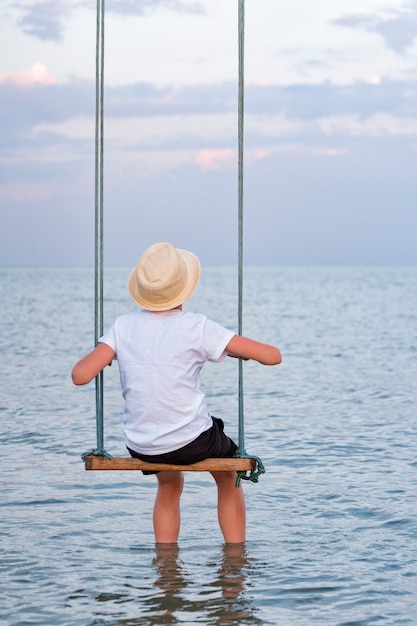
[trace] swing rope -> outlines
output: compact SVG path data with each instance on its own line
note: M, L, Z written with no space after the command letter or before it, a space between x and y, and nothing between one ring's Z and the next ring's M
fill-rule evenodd
M96 346L103 333L103 190L104 100L104 38L105 0L97 0L96 61L96 108L95 131L95 320L94 329ZM238 334L242 336L243 302L243 165L244 143L244 34L245 0L238 0L238 55L239 67L238 90ZM239 485L241 479L258 482L259 475L265 472L262 461L258 457L246 454L244 440L243 361L238 359L238 435L239 449L234 461L246 467L243 471L238 471L236 484ZM96 401L96 423L97 445L96 449L82 455L87 469L111 469L110 464L98 462L97 457L112 459L111 455L104 449L104 396L103 371L95 379ZM206 471L212 469L230 469L229 464L234 459L208 459L188 467L197 471ZM138 459L117 459L119 469L139 469ZM169 469L187 469L188 466L169 466ZM148 465L141 462L142 470ZM157 469L153 463L149 469ZM160 469L168 469L167 465Z
M245 0L239 0L238 7L238 334L242 336L243 326L243 231L244 165L244 71L245 27ZM239 456L243 458L248 456L245 449L244 414L243 369L243 360L239 357L238 368L238 432ZM257 482L259 475L265 472L262 461L257 457L250 457L255 458L257 463L257 470L248 475L242 471L238 473L238 485L241 478Z
M239 0L238 15L238 59L239 63L238 70L238 334L242 336L243 324L243 166L244 144L244 0ZM243 361L239 357L238 368L238 385L239 451L240 456L246 456L244 441L244 405L243 382Z
M94 284L95 298L94 340L97 347L100 338L103 334L103 218L103 179L104 129L104 32L105 0L97 0L96 33L96 106L95 129L95 278ZM94 453L100 456L112 457L104 449L104 395L103 370L96 376L95 383L96 407L96 423L97 445Z

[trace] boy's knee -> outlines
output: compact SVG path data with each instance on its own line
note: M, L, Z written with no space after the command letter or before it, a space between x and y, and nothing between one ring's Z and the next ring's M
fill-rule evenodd
M184 478L182 472L172 471L165 471L157 474L158 484L158 488L163 490L168 493L177 493L181 494L183 489L184 482Z

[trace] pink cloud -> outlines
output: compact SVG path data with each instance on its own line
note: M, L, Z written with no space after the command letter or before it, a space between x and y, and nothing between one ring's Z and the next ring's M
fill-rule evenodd
M20 86L45 85L56 84L57 82L56 78L51 74L49 72L45 65L39 62L35 62L31 67L15 73L4 74L0 75L0 83L13 83Z
M204 170L217 170L234 167L236 162L236 153L230 149L204 149L199 151L196 157L196 162L199 167Z
M347 154L347 150L346 149L334 148L325 148L318 151L321 156L335 157L341 156Z
M236 167L237 163L237 151L229 149L204 149L199 151L194 162L204 171L213 170L230 169ZM244 159L246 163L248 163L268 158L272 155L271 151L264 149L251 149L246 151L245 150Z
M251 151L250 151L248 155L246 160L252 161L256 161L261 160L268 158L272 155L271 151L266 149L256 149Z

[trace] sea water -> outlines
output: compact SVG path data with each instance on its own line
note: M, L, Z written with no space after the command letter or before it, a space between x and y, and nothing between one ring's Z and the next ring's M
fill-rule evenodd
M0 270L1 316L1 569L0 621L6 625L150 625L177 624L320 626L383 624L392 625L417 624L417 450L416 409L417 339L417 268L245 268L244 283L243 333L281 347L283 364L269 368L250 362L243 364L246 452L260 456L267 470L257 484L244 483L248 513L246 545L225 547L216 520L216 491L209 474L187 473L182 505L182 527L178 546L155 546L152 529L152 509L156 480L139 472L86 472L79 455L95 447L95 385L76 389L69 378L72 365L93 346L93 277L90 269L13 268ZM234 269L205 268L199 289L186 306L232 328L237 326L236 276ZM203 379L210 411L225 420L228 433L237 438L237 361L229 358L223 364L206 364ZM116 365L105 371L105 447L112 455L125 455L121 422L122 404ZM126 292L127 269L111 269L105 271L105 326L135 306Z

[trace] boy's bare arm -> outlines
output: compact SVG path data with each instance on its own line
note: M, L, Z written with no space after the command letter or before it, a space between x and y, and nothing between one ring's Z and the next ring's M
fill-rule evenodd
M74 367L72 371L72 379L75 385L83 385L89 383L105 366L110 365L112 360L116 355L113 349L108 345L104 343L100 343L94 350L82 358Z
M255 360L264 365L275 365L281 363L282 359L280 351L276 347L266 344L238 335L234 335L227 345L226 350L230 356L242 358L246 360L250 359Z

